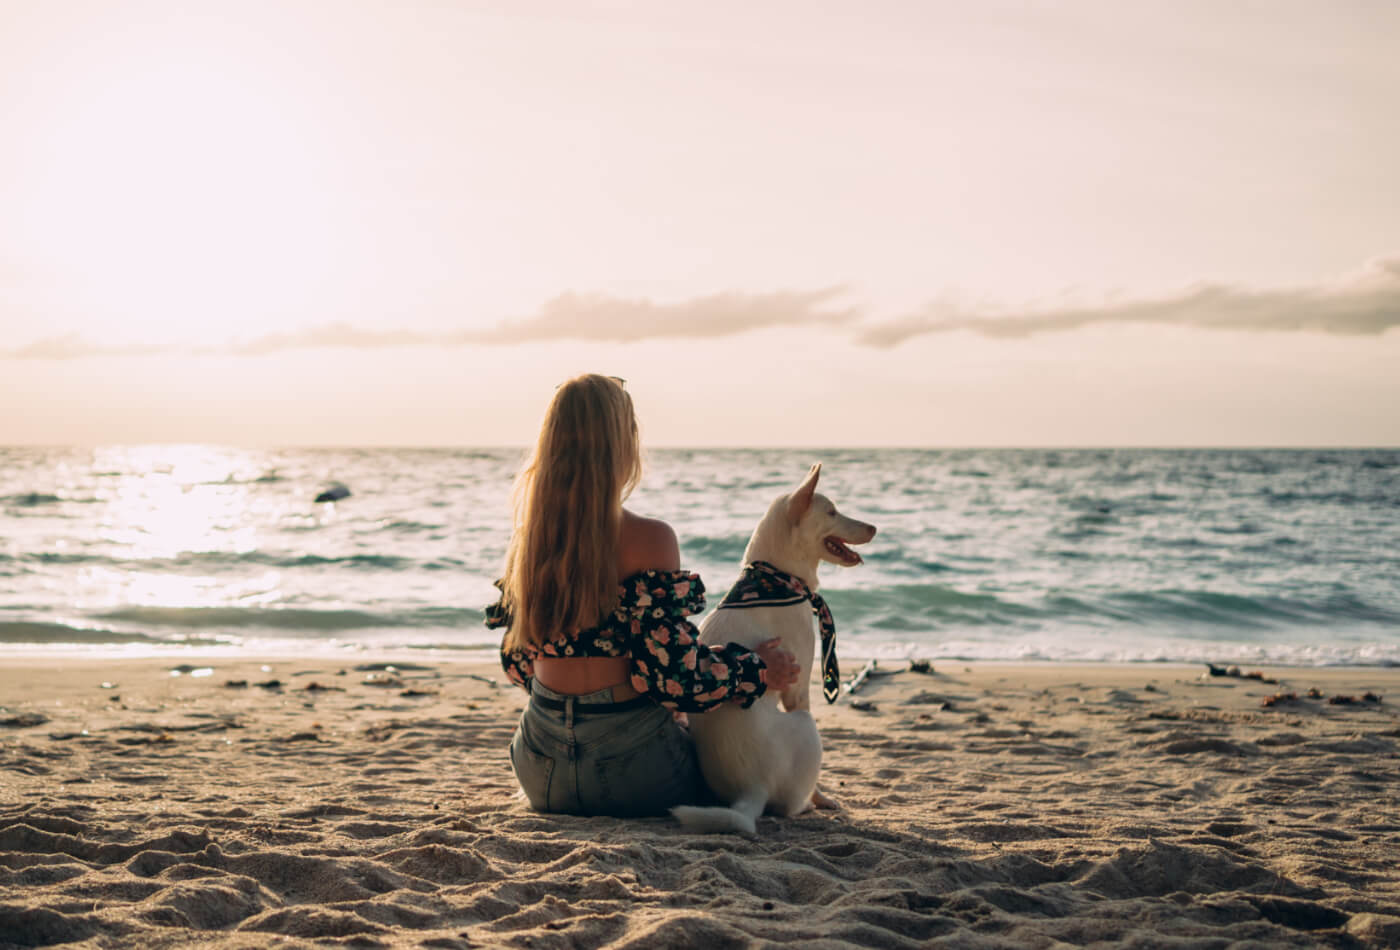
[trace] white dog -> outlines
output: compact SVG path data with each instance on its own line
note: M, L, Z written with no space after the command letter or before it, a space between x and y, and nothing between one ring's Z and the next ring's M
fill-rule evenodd
M702 771L713 792L730 807L678 806L671 811L689 830L755 832L757 817L766 811L785 816L795 815L825 800L816 790L821 760L821 741L810 708L809 690L815 643L812 614L820 607L827 624L823 692L834 702L837 688L830 616L817 596L817 567L821 560L848 567L862 563L861 557L846 545L870 542L877 528L841 515L832 502L815 491L821 469L817 463L797 490L775 500L758 524L744 554L745 574L723 603L700 626L701 641L708 644L738 643L752 648L777 636L796 657L802 672L795 685L780 696L769 690L747 710L730 703L689 717Z

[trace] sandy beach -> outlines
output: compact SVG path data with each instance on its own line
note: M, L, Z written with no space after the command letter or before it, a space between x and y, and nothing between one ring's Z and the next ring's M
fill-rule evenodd
M1210 674L1198 666L937 664L931 673L903 669L870 679L855 698L817 711L826 749L823 785L844 807L788 819L762 818L757 837L687 835L671 820L555 817L533 813L517 794L504 750L525 697L491 663L372 664L282 657L175 667L176 660L8 660L0 677L0 948L80 942L91 947L261 946L454 947L1051 947L1398 946L1400 933L1400 670L1262 669L1274 682Z

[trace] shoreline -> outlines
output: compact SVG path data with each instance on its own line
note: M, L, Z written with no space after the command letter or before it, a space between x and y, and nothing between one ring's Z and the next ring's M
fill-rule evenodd
M1279 683L1210 675L1198 664L933 661L933 672L872 676L854 698L814 709L825 749L822 786L843 808L760 821L756 837L688 835L671 818L621 819L537 815L518 796L505 751L526 694L508 684L494 660L391 655L374 655L6 659L0 686L0 949L92 939L113 947L398 946L670 947L791 942L827 947L1216 945L1231 940L1282 946L1382 947L1400 942L1400 668L1258 667ZM1265 696L1291 692L1299 698L1264 708Z
M377 662L495 665L499 643L494 642L449 648L432 648L389 646L382 648L357 646L337 652L323 647L307 652L291 646L264 650L239 644L188 647L176 643L154 650L148 643L124 653L116 645L111 653L87 644L72 644L62 648L49 644L35 644L18 650L15 644L0 645L0 664L39 666L67 663L83 665L93 663L188 662L209 661L201 664L285 661L351 664ZM1106 667L1203 669L1209 665L1236 666L1242 670L1283 671L1332 670L1367 671L1400 671L1400 661L1299 664L1231 657L1223 654L1212 660L1152 659L1129 659L973 658L931 655L890 656L840 652L843 680L873 659L885 670L896 672L915 660L950 667L1016 667L1037 668Z

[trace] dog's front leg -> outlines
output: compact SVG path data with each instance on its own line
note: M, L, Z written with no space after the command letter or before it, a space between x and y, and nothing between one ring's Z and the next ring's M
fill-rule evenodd
M810 712L811 685L809 679L800 679L796 684L782 695L782 703L785 711L791 712L799 709ZM839 803L825 794L818 785L813 791L808 808L812 808L832 810L841 808Z

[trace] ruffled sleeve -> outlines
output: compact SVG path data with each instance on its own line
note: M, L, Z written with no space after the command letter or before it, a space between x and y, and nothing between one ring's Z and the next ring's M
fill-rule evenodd
M520 687L528 690L528 681L533 675L533 657L520 650L509 651L505 649L504 636L500 655L502 667L510 681ZM509 628L511 619L502 599L484 609L484 625L490 629ZM499 580L494 583L499 589L502 585Z
M631 685L670 709L686 712L702 712L730 700L746 708L767 690L760 675L765 665L755 652L736 643L712 647L700 643L697 628L686 618L704 609L704 584L696 573L680 571L646 571L627 577L620 586L620 600L609 625L626 638L632 662Z

